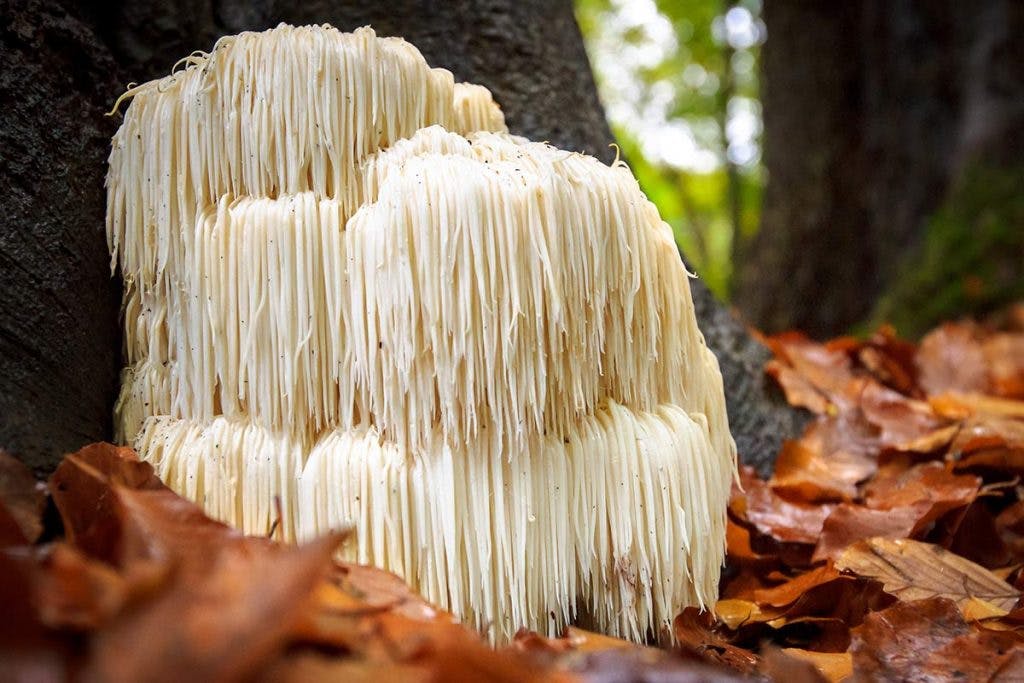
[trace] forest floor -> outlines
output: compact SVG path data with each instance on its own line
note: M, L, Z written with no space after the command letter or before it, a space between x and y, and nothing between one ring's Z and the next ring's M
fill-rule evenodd
M883 329L867 340L841 338L821 345L793 332L764 339L776 356L767 367L791 403L818 415L801 438L786 443L768 481L743 467L728 510L728 552L720 599L707 613L688 607L676 619L673 649L647 648L572 628L556 640L522 632L511 645L495 649L414 594L394 575L331 560L341 534L298 547L240 534L204 516L200 509L169 491L130 450L99 443L67 457L47 483L39 483L15 458L0 456L0 680L235 680L476 681L487 680L702 681L758 678L796 683L825 680L1024 680L1024 317L1024 304L983 322L958 321L936 328L915 346Z

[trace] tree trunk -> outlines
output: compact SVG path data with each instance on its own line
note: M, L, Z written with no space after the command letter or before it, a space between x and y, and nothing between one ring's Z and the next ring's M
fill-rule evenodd
M41 469L53 465L62 452L87 442L109 437L109 411L116 384L117 341L112 330L117 311L116 284L111 286L102 231L106 147L117 122L99 115L119 94L111 82L143 81L166 74L177 59L197 49L209 49L219 36L280 23L329 23L346 30L371 23L381 35L401 35L418 46L430 64L450 69L458 79L481 83L492 90L513 132L609 160L612 139L600 105L570 2L543 0L420 2L304 2L280 6L274 2L180 0L176 2L113 3L87 11L73 10L68 22L80 27L90 53L75 64L62 59L63 43L47 34L33 38L36 51L6 65L22 79L3 92L9 96L32 83L38 105L59 97L78 104L82 111L54 111L38 126L27 110L20 121L4 121L4 140L29 129L34 136L59 142L19 148L19 166L4 170L4 182L21 184L26 209L7 213L0 235L0 253L12 263L0 276L11 279L1 298L8 314L0 320L0 341L9 352L0 368L0 443ZM786 406L766 383L762 367L768 353L697 281L694 292L702 328L723 369L733 430L744 459L764 466L772 460L783 437L797 435L804 416ZM44 273L47 258L75 278L53 279L56 301L47 300L43 282L11 267ZM39 242L37 213L44 205L51 211L60 230L52 250ZM42 14L41 3L22 2L12 13L31 35ZM13 236L24 235L26 256L10 251L6 245ZM94 75L68 85L61 74L71 70ZM50 178L48 168L72 165L76 173ZM26 304L41 322L35 322L18 310ZM8 407L21 406L21 415L35 418L13 417ZM55 387L42 399L37 394L38 387ZM84 310L88 313L70 319L65 311Z
M756 325L769 330L800 328L822 337L843 332L856 323L892 321L903 334L916 335L942 319L968 312L981 312L1024 294L1024 216L1018 191L1024 184L1021 129L1024 124L1024 50L1018 37L1024 28L1024 6L1013 0L984 0L974 3L926 0L858 0L843 3L767 0L763 11L769 37L762 50L764 157L768 177L760 231L737 267L736 303Z

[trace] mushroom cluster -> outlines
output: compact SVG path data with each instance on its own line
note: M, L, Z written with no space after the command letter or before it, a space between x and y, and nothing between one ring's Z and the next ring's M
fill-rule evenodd
M170 76L134 88L109 159L107 229L113 264L123 274L126 363L114 416L119 440L132 444L170 486L246 532L302 540L336 527L354 527L344 558L396 571L424 596L502 641L524 627L552 634L574 619L627 638L666 637L681 606L713 602L724 552L725 506L736 465L718 366L697 327L686 274L668 228L627 168L510 135L488 90L429 67L413 45L372 32L285 26L222 38L210 54L194 53Z

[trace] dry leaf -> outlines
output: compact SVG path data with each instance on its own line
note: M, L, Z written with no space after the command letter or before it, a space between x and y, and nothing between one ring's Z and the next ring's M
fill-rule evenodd
M754 599L757 603L777 607L782 607L792 604L810 590L817 587L833 581L851 581L850 577L842 576L832 564L828 564L806 573L801 574L778 586L755 591Z
M813 663L804 658L791 655L790 651L797 648L781 649L774 647L766 647L762 655L763 659L762 670L770 680L789 683L827 683L828 679L823 675Z
M974 629L966 623L953 601L938 597L911 602L899 602L885 610L869 615L861 626L855 629L851 647L854 669L859 680L896 681L943 681L950 680L985 681L1004 668L1022 646L1021 641L1012 633Z
M734 646L714 630L714 620L710 613L701 611L695 607L688 607L674 620L674 633L682 648L707 662L721 664L745 674L754 673L760 662L759 658L750 651Z
M921 393L918 388L918 372L915 362L916 346L897 337L893 328L887 325L879 329L858 352L858 359L874 376L885 384L907 395L913 395Z
M787 397L793 405L802 405L820 413L830 414L835 410L844 410L856 404L861 388L862 380L855 376L849 354L842 343L819 344L810 340L800 333L788 332L767 338L766 343L786 365L768 363L767 371L771 374L776 374ZM809 394L812 390L828 400L824 407L818 399ZM779 370L788 366L795 375Z
M808 502L851 500L857 496L856 484L870 476L876 469L875 460L859 453L841 450L826 453L809 445L806 435L802 440L786 440L778 457L770 484L773 489L791 498L796 498Z
M714 610L716 617L731 629L736 630L746 624L757 621L764 622L773 620L779 616L780 612L776 610L762 611L761 607L755 602L742 599L723 599L716 602Z
M999 333L991 336L984 341L983 348L992 390L995 394L1010 398L1024 398L1024 334Z
M970 392L986 392L989 388L989 376L985 354L978 337L981 331L975 323L947 323L927 334L922 340L915 358L921 386L927 394L933 395L949 391Z
M4 451L0 449L0 547L36 542L43 530L42 518L46 502L45 487L37 483L30 469L18 460Z
M878 427L880 431L879 438L883 446L902 451L929 452L947 445L956 433L955 427L951 428L947 421L935 412L929 403L910 398L894 390L872 381L865 384L859 404L867 420Z
M852 656L849 652L835 653L816 652L798 648L786 648L782 651L790 656L810 662L827 680L833 683L838 683L847 679L851 676L853 671Z
M874 509L883 510L911 507L922 507L923 512L915 528L919 528L938 519L950 511L966 507L976 500L980 490L982 480L972 475L955 474L940 463L926 463L915 466L896 476L877 477L865 486L864 495L866 505Z
M1006 616L1009 611L980 598L973 597L960 605L961 612L966 620L971 621L980 621Z
M974 598L981 598L1002 609L1011 610L1020 596L1020 592L988 570L938 546L906 539L871 538L851 546L838 557L836 567L863 577L880 581L887 592L905 601L921 600L936 597L949 599L962 606Z
M905 538L912 535L919 522L931 508L931 503L925 501L917 504L882 510L876 510L861 505L844 503L836 507L824 522L822 533L812 557L812 561L834 559L849 545L870 537Z
M936 413L948 419L962 419L977 414L995 417L1004 417L1018 419L1024 419L1024 401L1020 400L999 398L980 394L972 393L947 392L939 395L930 396L928 402Z
M813 505L789 502L778 495L763 481L759 479L750 471L744 469L740 476L746 493L740 499L734 498L730 505L734 513L739 517L747 520L760 531L781 541L811 544L816 542L825 519L831 511L832 505Z

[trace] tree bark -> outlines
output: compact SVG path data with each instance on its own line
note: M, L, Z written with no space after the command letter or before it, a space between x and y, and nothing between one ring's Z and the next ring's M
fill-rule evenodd
M79 28L87 51L74 63L61 59L63 40L35 32L44 14L41 3L21 1L11 12L34 42L35 50L7 65L20 79L3 94L12 94L33 81L39 107L57 97L70 104L41 121L23 110L18 121L4 121L4 136L30 135L55 141L16 149L19 164L3 170L4 183L20 183L25 207L7 215L0 231L0 253L20 273L0 272L10 283L0 298L6 314L0 321L0 342L8 352L0 370L0 443L41 469L53 465L64 451L110 436L109 412L116 386L116 342L117 285L110 282L103 233L105 155L117 122L99 115L118 95L114 82L142 81L166 74L178 58L197 49L209 49L220 35L267 28L280 23L329 23L346 30L371 23L381 35L401 35L421 49L430 65L449 68L458 79L481 83L492 90L513 132L609 160L612 137L602 112L570 1L540 0L459 0L441 3L408 0L292 3L195 0L106 4L86 10L69 7L67 21ZM698 282L693 285L701 326L723 369L732 428L744 460L765 467L772 461L783 437L797 435L805 416L785 405L765 380L763 365L768 353ZM64 275L45 282L22 271L45 272L48 260ZM77 70L90 76L69 84L56 74ZM6 248L8 241L22 235L24 255ZM74 173L49 178L48 167L74 168ZM55 217L53 226L36 218L44 206ZM52 249L39 241L54 231ZM5 46L17 37L4 33ZM18 416L6 409L20 405Z
M120 284L111 278L104 233L105 196L103 183L109 139L118 124L103 115L117 89L116 67L107 49L88 25L55 4L38 0L13 0L0 5L0 36L4 65L0 73L0 159L0 195L4 200L0 219L0 448L9 450L40 471L53 466L61 453L109 436L120 355L118 316Z
M818 336L839 335L857 323L891 321L911 337L945 318L968 312L981 312L1024 294L1020 272L1024 247L1024 215L1017 199L1024 177L1020 129L1024 126L1024 53L1019 36L1024 27L1024 6L1011 0L959 3L949 0L857 0L843 3L768 0L763 8L768 37L762 51L764 158L767 174L761 229L737 266L736 303L758 327L772 331L797 327ZM995 222L982 214L997 211Z

